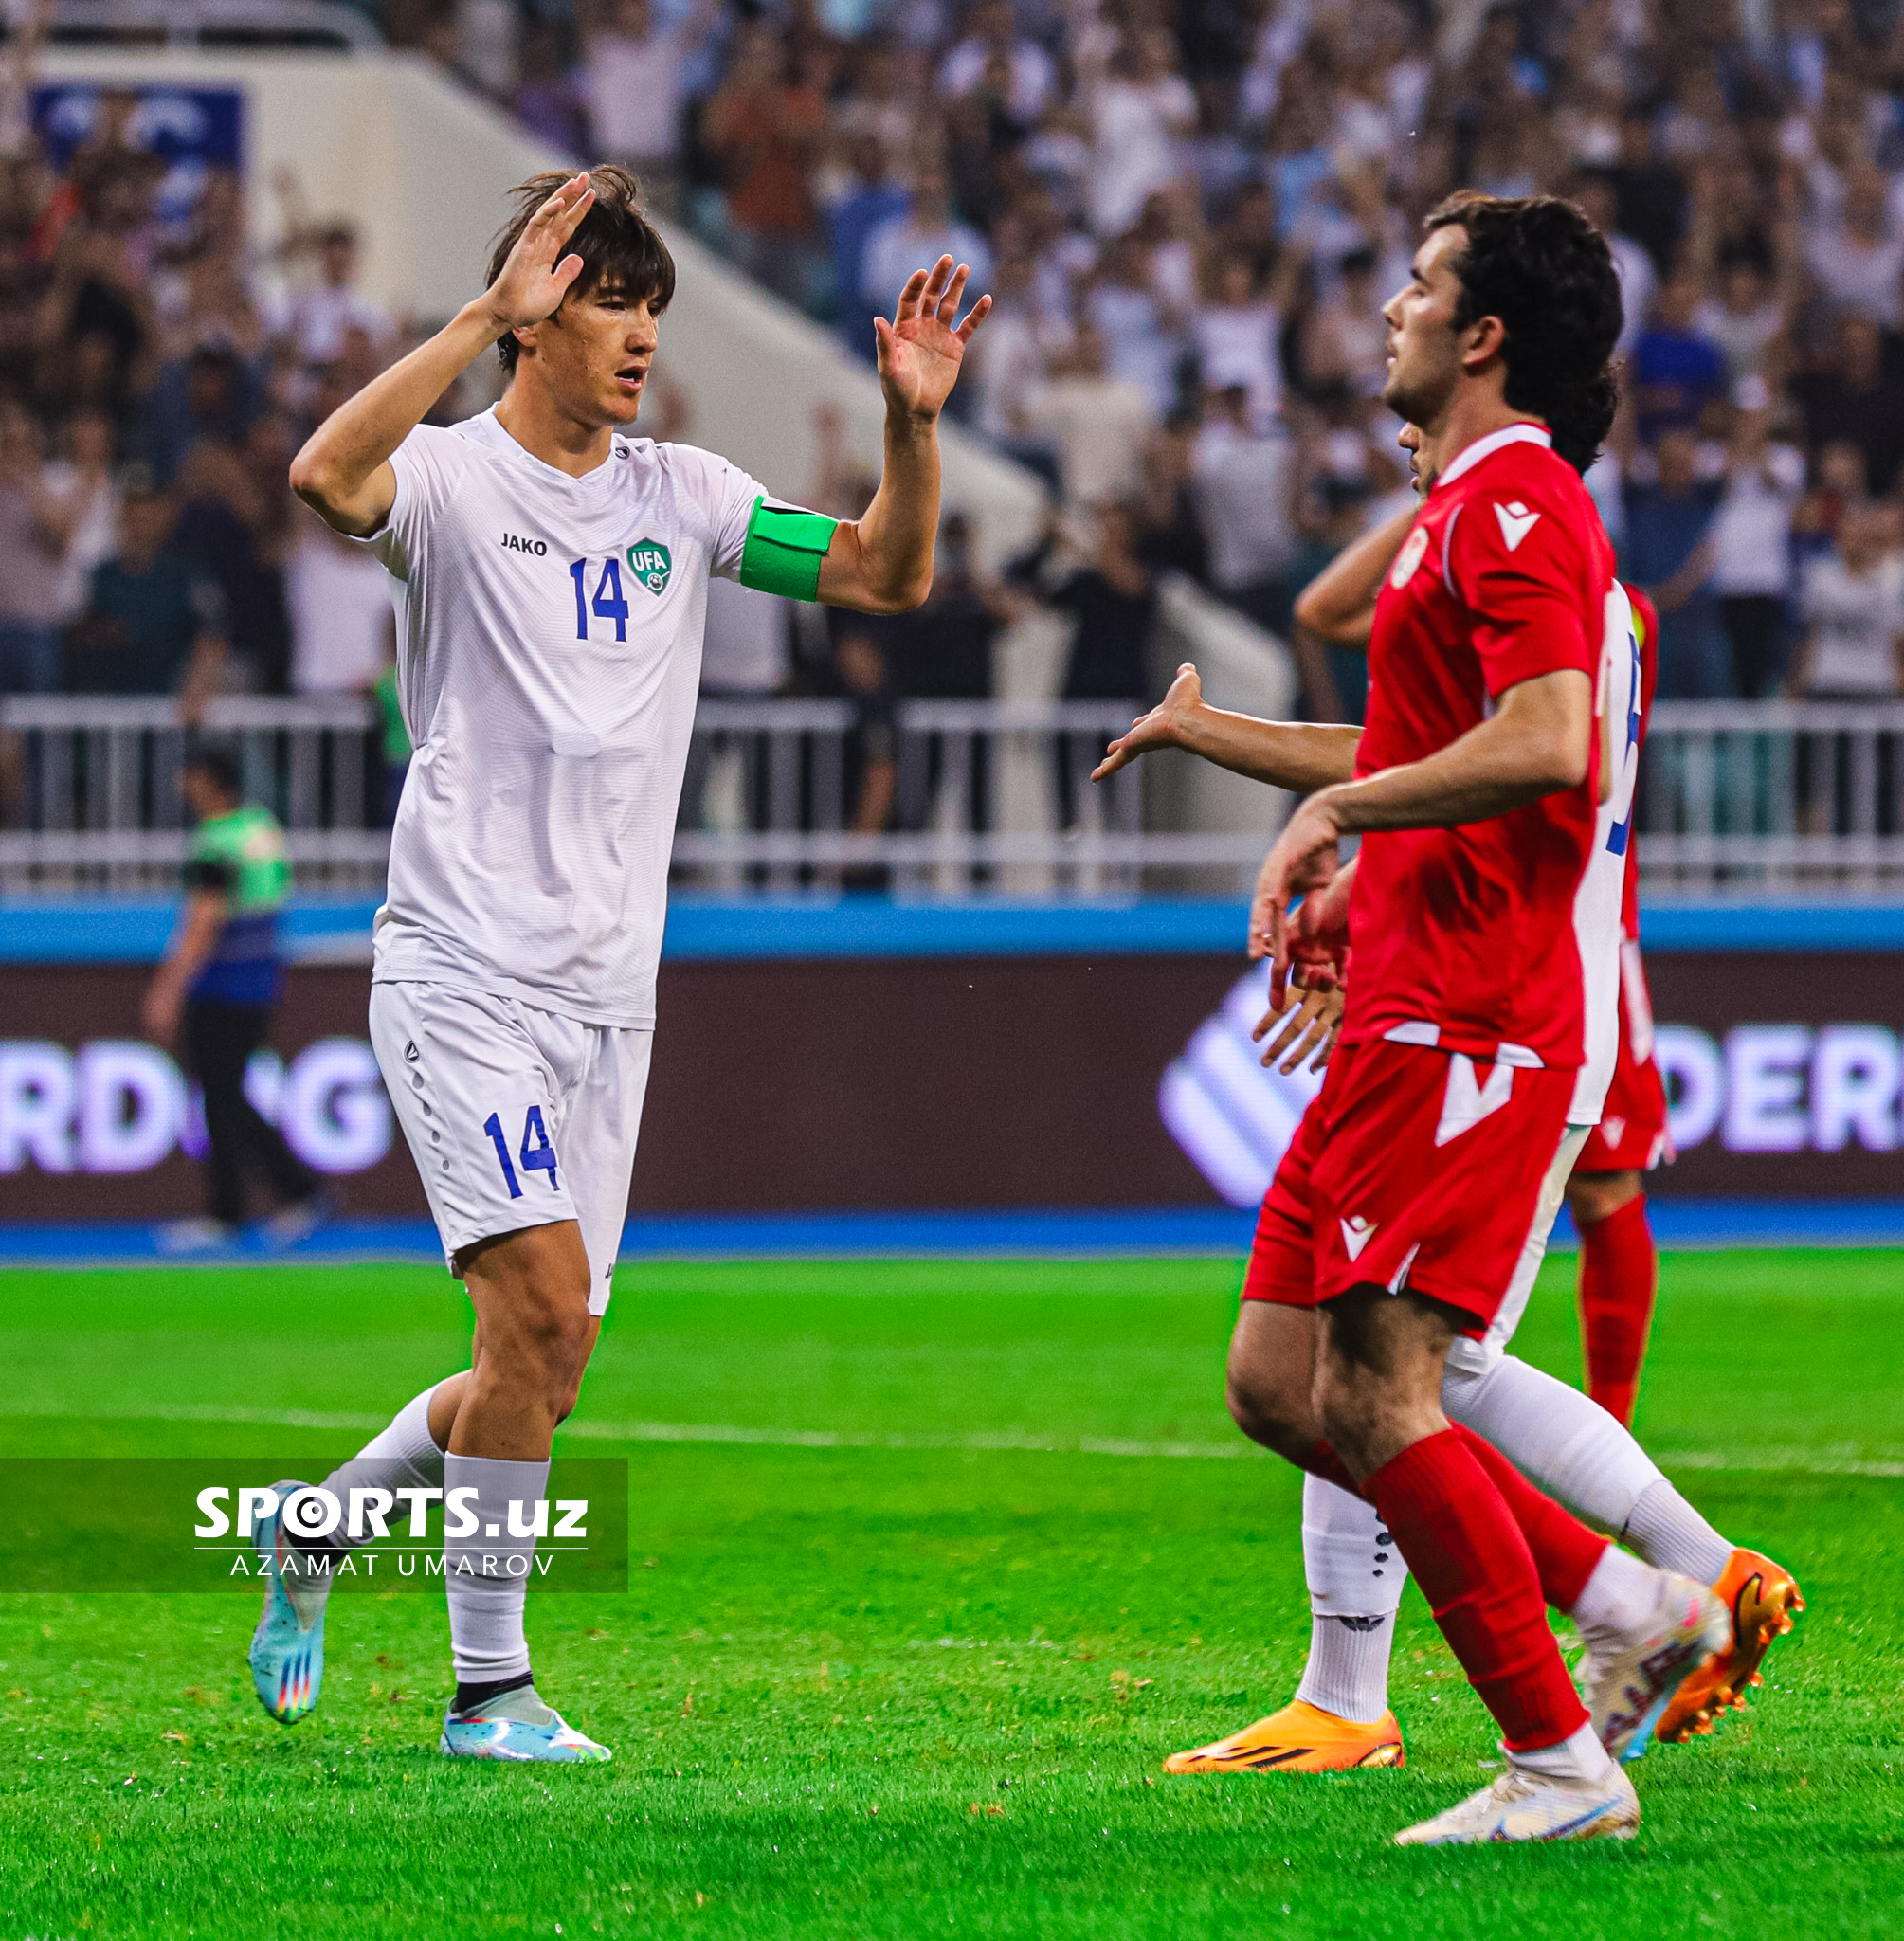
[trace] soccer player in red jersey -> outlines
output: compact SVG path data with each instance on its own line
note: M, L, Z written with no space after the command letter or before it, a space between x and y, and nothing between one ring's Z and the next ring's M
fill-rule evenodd
M1711 1584L1734 1617L1734 1646L1685 1680L1660 1718L1656 1736L1677 1741L1704 1732L1758 1679L1759 1663L1803 1603L1788 1572L1762 1554L1732 1547L1676 1488L1623 1427L1592 1401L1507 1351L1522 1303L1545 1253L1546 1226L1537 1221L1507 1300L1484 1341L1457 1343L1444 1374L1441 1406L1449 1419L1486 1437L1532 1479L1599 1528L1616 1533L1650 1563ZM1313 1474L1305 1478L1302 1517L1303 1562L1313 1613L1311 1647L1295 1700L1253 1724L1166 1760L1170 1773L1333 1771L1398 1767L1405 1763L1401 1729L1387 1704L1387 1670L1405 1574L1371 1505ZM1616 762L1616 795L1604 807L1600 866L1625 879L1626 928L1632 925L1630 808L1651 680L1642 678L1645 614L1637 603L1631 633L1607 644L1626 663L1624 686L1609 663L1602 727ZM1135 724L1111 761L1163 744L1213 754L1211 730L1230 767L1273 781L1280 727L1206 709L1194 668L1184 668L1161 706ZM1297 601L1297 620L1332 644L1366 648L1375 598L1413 522L1404 514L1349 547ZM1321 972L1290 1008L1267 1014L1255 1035L1270 1039L1262 1062L1326 1064L1344 1005L1338 968L1314 950L1303 952ZM1622 1002L1619 1066L1632 1066L1625 1041L1633 1007ZM1415 456L1420 488L1419 431L1406 426L1400 442ZM1623 1108L1617 1076L1602 1117ZM1615 1140L1638 1138L1636 1113ZM1657 1093L1658 1126L1664 1128L1663 1090ZM1631 721L1634 696L1641 697L1641 723Z
M1509 1762L1499 1780L1469 1802L1398 1837L1411 1843L1587 1837L1631 1832L1639 1804L1606 1751L1644 1739L1654 1718L1621 1714L1631 1693L1663 1705L1696 1664L1732 1639L1722 1605L1701 1586L1656 1572L1593 1536L1440 1411L1443 1366L1458 1339L1485 1337L1579 1146L1567 1133L1581 1069L1616 1029L1618 882L1590 868L1599 834L1595 692L1613 619L1626 615L1596 515L1563 451L1596 445L1612 415L1606 362L1619 329L1619 291L1604 242L1569 205L1468 198L1435 212L1408 286L1391 301L1390 405L1420 427L1432 487L1376 603L1368 730L1288 730L1278 779L1313 789L1263 865L1250 947L1287 970L1292 899L1308 891L1306 928L1331 927L1339 838L1364 835L1350 920L1356 956L1342 1046L1267 1199L1231 1365L1231 1407L1249 1432L1306 1468L1370 1497L1470 1678L1502 1726ZM1590 1721L1547 1628L1545 1603L1574 1611L1605 1675Z
M1588 1394L1623 1424L1630 1426L1657 1290L1658 1259L1646 1216L1641 1175L1671 1155L1664 1088L1653 1052L1653 1019L1640 947L1637 850L1628 821L1626 830L1621 954L1621 1033L1618 1060L1600 1122L1589 1135L1568 1184L1567 1198L1580 1240L1579 1302ZM1657 683L1659 618L1646 594L1628 586L1641 674L1639 703L1626 731L1637 753Z

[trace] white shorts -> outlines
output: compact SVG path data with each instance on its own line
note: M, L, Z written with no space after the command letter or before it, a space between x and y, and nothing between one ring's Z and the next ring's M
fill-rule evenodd
M624 1227L653 1037L652 1030L590 1025L525 1005L515 999L413 981L372 985L370 1007L371 1039L400 1124L419 1170L452 1273L460 1251L492 1236L571 1219L577 1221L591 1273L589 1313L600 1316L608 1305L613 1267Z

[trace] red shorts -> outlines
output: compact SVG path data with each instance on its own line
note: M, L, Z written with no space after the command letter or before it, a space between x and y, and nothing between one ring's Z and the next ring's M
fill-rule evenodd
M1470 1333L1481 1335L1508 1292L1537 1212L1543 1181L1563 1138L1575 1073L1485 1064L1430 1048L1379 1041L1336 1049L1320 1094L1307 1110L1262 1204L1242 1297L1312 1308L1363 1283L1404 1289L1460 1309L1474 1317Z
M1657 1061L1650 1054L1643 1061L1635 1061L1629 1050L1630 1040L1623 1019L1616 1066L1600 1121L1588 1136L1574 1170L1585 1173L1650 1170L1675 1156L1669 1140L1667 1101Z

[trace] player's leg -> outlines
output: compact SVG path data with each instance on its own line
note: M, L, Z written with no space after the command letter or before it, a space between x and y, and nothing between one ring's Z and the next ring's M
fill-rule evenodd
M1580 1239L1579 1300L1587 1393L1623 1424L1630 1425L1657 1294L1658 1258L1648 1223L1640 1172L1635 1169L1575 1173L1568 1186L1568 1200Z
M1436 1300L1360 1284L1330 1301L1319 1359L1317 1393L1325 1431L1351 1472L1366 1483L1465 1674L1501 1728L1508 1764L1499 1782L1450 1812L1397 1837L1406 1843L1574 1838L1629 1834L1640 1817L1632 1788L1598 1741L1548 1624L1541 1577L1519 1523L1469 1439L1447 1424L1438 1406L1442 1364L1464 1316Z
M573 1229L574 1214L547 1129L559 1121L562 1067L580 1073L586 1062L588 1026L540 1019L548 1043L537 1043L526 1008L500 1000L423 985L373 984L370 1012L371 1036L392 1104L423 1181L451 1270L488 1241L557 1224ZM349 1525L303 1550L275 1516L260 1527L260 1542L275 1562L249 1657L254 1681L266 1709L287 1723L311 1708L321 1684L324 1603L335 1552L375 1533L368 1518L355 1537ZM337 1475L346 1505L350 1488L457 1487L460 1479L446 1476L451 1435L476 1381L476 1366L408 1403L387 1429ZM483 1362L495 1321L484 1322L486 1299L479 1303L475 1363ZM581 1326L587 1330L589 1279L585 1263L579 1277Z
M1305 1469L1303 1539L1315 1642L1340 1632L1346 1642L1340 1657L1311 1651L1323 1672L1304 1683L1293 1702L1216 1742L1172 1754L1164 1769L1171 1773L1334 1770L1402 1763L1401 1734L1386 1702L1387 1656L1405 1571L1370 1506L1315 1471L1335 1466L1332 1452L1321 1451L1313 1396L1319 1328L1315 1309L1315 1253L1309 1216L1311 1170L1321 1147L1326 1104L1313 1101L1281 1162L1259 1218L1226 1370L1226 1402L1242 1432ZM1380 1696L1371 1711L1357 1711L1355 1693ZM1333 1083L1351 1061L1344 1057Z
M517 1572L489 1570L492 1492L532 1498L545 1494L553 1429L572 1412L607 1303L626 1207L653 1036L647 1031L593 1026L574 1082L565 1095L553 1131L576 1221L533 1230L475 1250L463 1264L479 1316L478 1351L452 1424L445 1488L475 1487L479 1530L468 1538L444 1540L458 1692L444 1729L443 1750L455 1755L535 1759L607 1759L609 1752L567 1725L535 1689L523 1624L527 1571L535 1538L503 1536L525 1565ZM459 1574L451 1551L455 1541L485 1562Z
M1403 1765L1401 1732L1387 1703L1387 1671L1394 1619L1406 1571L1370 1504L1311 1469L1317 1457L1319 1423L1314 1412L1315 1367L1319 1330L1314 1311L1277 1299L1260 1228L1226 1370L1226 1400L1243 1433L1309 1471L1304 1478L1302 1537L1314 1632L1309 1668L1293 1702L1218 1741L1170 1755L1167 1772L1323 1771ZM1312 1286L1305 1261L1289 1264Z
M200 1083L207 1137L208 1217L224 1228L235 1229L244 1222L244 1116L249 1108L243 1090L245 1066L263 1035L244 1009L224 1004L193 999L185 1006L183 1035L187 1064Z
M494 1238L467 1249L458 1260L480 1321L477 1355L459 1400L444 1460L444 1572L457 1690L444 1728L443 1750L461 1756L573 1762L605 1759L607 1751L568 1727L535 1690L525 1627L526 1589L536 1545L532 1506L546 1498L553 1430L571 1409L600 1323L589 1311L589 1263L577 1221L569 1220Z

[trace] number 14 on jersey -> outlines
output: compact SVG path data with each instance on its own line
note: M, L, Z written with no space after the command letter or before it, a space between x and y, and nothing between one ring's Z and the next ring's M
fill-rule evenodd
M585 587L593 562L584 559L573 562L569 570L574 588L577 640L589 639L589 615L614 623L614 639L625 644L630 608L623 590L620 561L612 555L600 563L600 571L590 598Z

